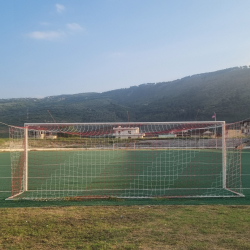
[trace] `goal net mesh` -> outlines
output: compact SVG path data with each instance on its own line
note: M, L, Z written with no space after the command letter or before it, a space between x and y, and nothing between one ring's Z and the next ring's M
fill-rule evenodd
M66 124L25 124L25 127L10 127L10 139L12 183L12 196L8 199L39 199L37 200L80 198L105 198L109 197L136 198L164 197L169 198L196 197L234 197L241 196L241 152L244 142L240 123L230 124L225 126L224 122L174 122L172 123L118 123Z

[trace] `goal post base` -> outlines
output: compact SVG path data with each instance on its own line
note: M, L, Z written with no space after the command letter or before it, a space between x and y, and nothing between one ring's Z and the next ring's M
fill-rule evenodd
M16 198L19 196L25 193L24 192L17 194L9 197L4 200L17 200L20 198Z
M10 197L4 200L14 200L47 201L75 201L98 200L109 200L132 199L138 199L136 200L145 199L193 199L197 198L198 199L221 198L240 198L245 197L245 195L241 193L233 191L227 188L223 189L221 189L216 191L214 190L213 189L211 194L195 195L191 195L192 191L190 189L190 194L184 195L172 195L167 193L167 192L163 195L155 196L151 195L153 196L120 195L93 195L89 194L89 195L86 194L89 190L84 193L83 195L59 197L53 197L53 194L49 196L49 194L44 194L44 198L40 197L41 198L34 197L34 194L32 194L32 191L27 191ZM218 192L218 194L212 194L214 192ZM189 191L189 190L186 190L186 192Z

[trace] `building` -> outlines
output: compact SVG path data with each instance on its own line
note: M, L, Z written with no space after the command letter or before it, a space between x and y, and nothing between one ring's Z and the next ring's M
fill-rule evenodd
M242 137L244 134L243 135L242 130L238 129L237 130L229 129L226 131L226 134L227 138L231 138Z
M215 133L208 130L206 131L202 134L205 138L206 137L215 138Z
M125 139L143 138L145 135L145 133L140 133L139 128L140 127L123 127L119 126L115 128L113 128L114 132L113 136L116 138Z
M189 131L187 130L181 130L183 131L179 131L175 133L176 137L190 137L191 136Z
M32 130L30 131L29 132L29 137L35 138L38 139L57 139L57 135L54 134L50 132L46 132L43 130Z
M250 136L250 119L246 120L241 123L241 130L242 134L246 136Z

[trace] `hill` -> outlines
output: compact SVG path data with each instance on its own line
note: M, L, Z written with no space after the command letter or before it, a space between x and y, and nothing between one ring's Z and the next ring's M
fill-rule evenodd
M245 67L237 67L206 73L189 76L174 81L166 82L141 84L141 85L123 89L119 89L101 93L84 93L69 95L52 96L39 99L35 98L3 99L0 100L0 121L10 124L22 126L26 122L54 122L46 110L50 110L57 122L100 122L104 121L111 122L127 121L127 111L129 111L130 121L185 121L195 120L198 108L200 111L197 120L211 120L214 111L217 115L217 120L225 120L228 122L232 122L244 119L250 117L250 68ZM6 136L6 129L1 125L0 130L2 136Z

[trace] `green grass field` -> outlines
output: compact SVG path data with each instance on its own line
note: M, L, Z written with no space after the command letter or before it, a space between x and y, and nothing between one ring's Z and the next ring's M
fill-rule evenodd
M221 166L221 151L209 150L197 151L191 150L102 150L91 150L87 151L47 151L41 152L35 151L29 153L29 191L24 194L25 197L49 198L57 197L86 196L105 196L128 197L150 197L166 195L170 196L199 195L214 195L218 192L223 192L221 176L222 171ZM225 195L234 195L225 190Z
M151 206L101 206L81 207L77 206L63 207L26 208L10 209L4 208L0 209L0 249L40 249L44 250L51 249L85 249L89 250L110 249L134 249L155 250L170 249L193 250L229 249L236 250L245 250L250 249L250 229L249 225L250 221L250 206Z
M221 152L213 150L191 151L180 152L176 150L163 151L159 150L150 151L146 150L136 151L131 150L123 151L104 150L102 151L56 151L30 151L29 156L29 192L25 192L24 197L29 198L42 198L47 199L55 197L65 197L91 195L111 196L122 197L155 197L164 195L175 196L177 192L182 195L210 195L219 194L230 195L230 193L221 189ZM0 153L0 198L1 196L0 206L11 206L11 201L4 201L4 199L10 196L11 183L10 174L10 153ZM242 150L242 189L247 198L240 198L238 202L233 198L229 199L233 203L243 203L248 202L250 191L250 150ZM134 200L127 200L122 203L127 204L136 204L141 202L158 203L173 203L180 202L181 198L176 200L155 198L146 201ZM199 200L193 198L188 200L181 199L186 204L194 201L199 203L215 201L215 203L219 203L228 199L208 199L204 198ZM100 201L91 201L93 203L103 202L113 204L115 199ZM89 200L80 202L80 203L89 204ZM193 191L192 187L199 187ZM78 169L76 165L82 166ZM189 161L189 164L182 164ZM31 204L27 200L26 204Z
M238 198L166 199L162 198L144 199L103 199L97 200L31 201L27 200L9 201L4 200L10 195L10 153L0 153L0 249L120 249L183 249L187 250L234 249L238 250L250 249L249 227L250 219L250 207L238 205L250 205L250 150L242 150L242 182L245 198ZM59 170L57 166L46 178ZM42 180L39 185L33 185L33 189L43 185ZM33 164L33 169L39 169L38 165ZM184 205L203 205L201 206L182 206ZM104 172L95 172L96 176ZM29 174L32 178L32 170ZM221 204L228 205L230 206L221 206ZM30 159L32 164L32 153ZM42 163L40 159L37 163Z

